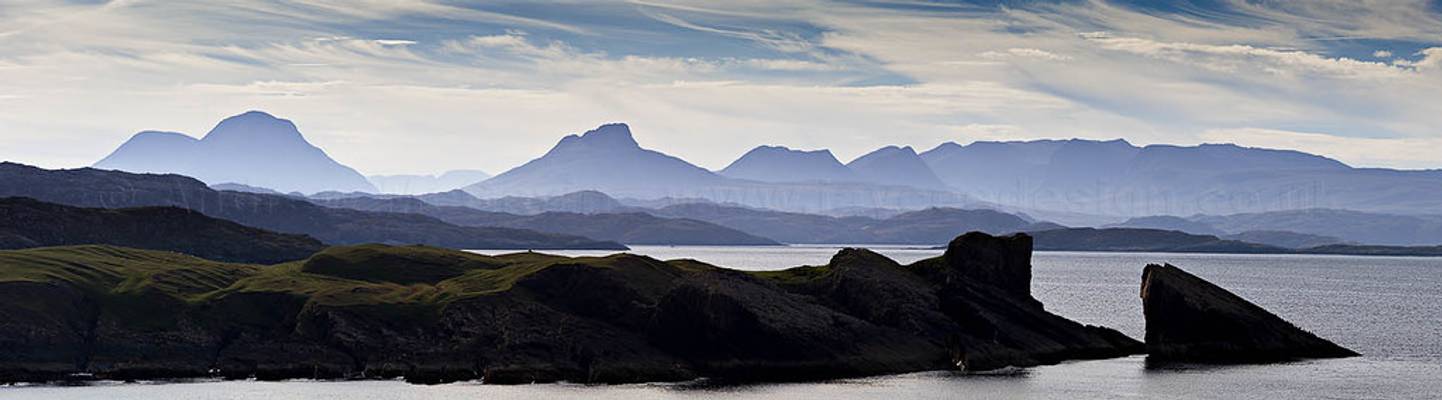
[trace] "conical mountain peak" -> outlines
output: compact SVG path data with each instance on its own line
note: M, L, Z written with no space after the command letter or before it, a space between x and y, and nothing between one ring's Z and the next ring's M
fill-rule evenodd
M721 182L722 177L675 157L641 147L633 138L629 127L622 123L609 123L578 135L568 135L546 154L485 181L464 188L469 192L480 197L498 197L506 195L529 196L553 196L584 190L595 190L619 197L658 198L709 186Z

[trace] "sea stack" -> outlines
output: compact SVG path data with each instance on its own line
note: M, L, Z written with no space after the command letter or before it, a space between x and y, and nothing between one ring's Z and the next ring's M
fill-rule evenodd
M1165 265L1149 265L1144 269L1141 290L1146 323L1145 341L1150 362L1188 362L1225 364L1278 362L1300 359L1350 357L1359 354L1308 332L1254 304L1222 288L1169 264Z

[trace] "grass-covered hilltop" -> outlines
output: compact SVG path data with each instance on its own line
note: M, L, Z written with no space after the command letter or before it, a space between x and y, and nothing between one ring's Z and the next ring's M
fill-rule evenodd
M522 252L492 257L430 247L369 245L331 247L303 260L268 266L214 262L174 253L105 246L72 246L0 251L0 381L40 381L84 376L110 380L215 376L231 378L392 378L424 383L480 379L487 383L676 381L705 377L740 380L792 380L963 368L980 370L1141 353L1143 345L1113 330L1082 325L1049 313L1029 294L1031 241L1028 236L996 237L975 233L954 239L943 256L905 266L862 248L842 250L826 265L758 273L735 271L688 260L663 261L630 254L576 258Z

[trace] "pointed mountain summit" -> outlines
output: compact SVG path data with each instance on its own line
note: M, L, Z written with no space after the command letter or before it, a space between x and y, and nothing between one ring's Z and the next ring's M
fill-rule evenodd
M190 176L212 184L235 183L287 192L355 191L374 192L376 188L356 171L331 159L325 152L307 141L292 122L260 111L251 111L224 119L203 138L198 140L180 133L148 131L138 133L112 153L95 164L96 168L142 173L172 173Z
M778 183L799 182L853 182L861 180L856 173L838 161L829 150L802 151L779 146L760 146L753 149L720 171L721 175L732 178Z
M846 165L865 181L877 184L907 186L929 189L944 189L946 186L911 147L887 146L857 158Z
M622 122L603 125L579 135L568 135L543 156L485 181L466 187L466 191L483 198L507 196L553 196L585 190L596 190L617 197L656 198L692 193L702 188L725 181L723 177L675 157L640 147L634 139L628 126Z

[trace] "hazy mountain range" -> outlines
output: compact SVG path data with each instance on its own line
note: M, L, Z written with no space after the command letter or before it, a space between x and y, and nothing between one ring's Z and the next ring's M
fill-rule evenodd
M1123 140L1047 140L1007 142L946 143L919 154L905 146L887 146L842 164L829 150L796 150L780 146L759 146L714 173L670 155L641 147L626 124L614 123L562 138L550 151L527 163L489 178L481 171L454 171L437 175L363 176L336 162L305 140L292 122L254 111L225 119L201 140L175 133L141 132L95 166L101 168L143 172L170 172L196 177L220 189L259 193L322 193L315 198L332 199L367 193L414 195L428 203L526 215L555 211L584 213L627 212L626 206L658 210L673 206L713 203L760 211L827 214L840 221L857 214L880 220L928 208L993 209L1075 225L1154 228L1231 238L1241 237L1270 244L1296 246L1330 242L1413 245L1442 243L1442 176L1442 172L1354 168L1333 159L1295 151L1248 148L1228 144L1135 146ZM767 232L756 235L786 242L795 237Z
M897 176L890 180L885 175L908 170L904 158L893 157L888 151L859 166L845 166L851 171L866 170L873 178L870 182L837 180L825 173L812 176L794 175L790 177L763 178L761 168L783 168L793 157L801 159L807 171L829 170L846 175L834 166L826 167L826 155L782 151L780 156L752 156L760 166L750 167L752 161L742 162L729 172L716 173L689 163L681 159L640 147L626 124L607 124L582 134L567 136L543 156L484 181L463 189L481 198L554 196L593 189L613 196L643 199L676 198L699 198L722 203L735 203L749 206L800 211L815 211L852 206L914 208L942 205L957 206L975 203L962 194L937 188L913 187L904 185L910 178ZM727 173L750 177L746 179L728 177ZM885 179L889 184L870 183Z
M638 211L626 212L590 213L550 211L526 215L489 211L463 206L438 206L413 198L350 197L352 198L319 201L318 204L333 207L372 211L411 213L430 216L454 224L463 226L519 228L544 232L571 234L632 245L781 245L776 241L703 221L681 218L665 218Z
M266 188L282 192L313 193L328 190L376 192L376 187L353 169L334 161L322 150L310 144L291 121L277 118L264 112L252 111L224 119L200 140L180 133L148 131L138 133L106 157L95 164L95 168L142 173L174 173L192 177L211 184L234 183Z
M309 235L326 244L375 243L417 243L456 248L624 248L619 243L671 245L772 245L781 243L937 245L958 232L1036 233L1039 248L1057 250L1288 253L1412 255L1439 254L1440 246L1397 247L1343 243L1334 236L1265 228L1289 221L1299 230L1306 230L1307 215L1335 218L1331 212L1181 218L1146 218L1130 221L1178 229L1109 228L1076 229L1015 214L985 209L930 208L877 218L860 216L842 217L777 211L703 201L667 204L652 208L630 205L595 191L545 198L478 199L460 191L418 196L331 193L332 198L213 190L197 180L177 175L134 174L93 169L49 170L0 162L0 196L22 196L39 200L18 199L0 225L0 244L14 248L64 244L108 244L175 250L217 259L236 259L236 246L246 247L247 240L225 240L237 236L257 239L254 245L287 246L290 250L257 256L294 257L308 249L286 244L295 241L269 232ZM1374 214L1343 212L1357 221L1371 219L1394 226L1409 221L1430 221L1416 216L1391 221ZM480 209L488 205L541 212L533 214L513 214ZM1244 232L1225 236L1188 234L1181 229ZM113 212L94 208L126 208L166 205L188 209L138 209ZM1416 225L1413 233L1427 233L1430 225ZM428 204L427 199L466 205Z
M1179 231L1141 228L1064 228L1030 232L1035 241L1035 249L1050 251L1129 252L1261 254L1308 254L1398 256L1420 256L1433 257L1442 256L1442 245L1420 246L1391 246L1344 244L1301 245L1292 247L1253 242L1234 238L1192 234Z
M124 208L158 206L180 207L252 227L283 233L308 235L329 245L365 243L423 244L442 247L469 249L567 249L571 248L626 249L620 244L573 235L546 233L514 228L460 226L419 214L392 213L328 208L292 196L214 190L192 178L176 175L136 174L87 168L67 170L49 170L6 162L0 164L0 197L26 197L50 203L89 208ZM172 223L163 219L149 222L155 224Z
M887 146L862 156L848 163L847 167L854 171L865 181L876 184L888 184L930 189L947 190L946 186L918 155L911 147Z
M374 175L366 177L376 188L378 193L395 194L422 194L444 192L455 190L489 179L491 175L483 171L477 170L453 170L436 175Z
M718 173L726 177L764 182L783 183L810 182L858 182L862 180L857 173L836 159L829 150L815 150L811 151L795 150L780 146L759 146L748 152Z
M1229 144L1206 144L1198 146L1151 145L1140 148L1124 141L1046 140L1022 142L979 142L964 146L949 142L920 155L945 183L983 201L1034 209L1081 212L1102 215L1133 216L1212 214L1216 215L1321 208L1407 214L1427 214L1442 211L1442 176L1436 171L1407 171L1353 168L1333 159L1295 151L1247 148Z
M1285 247L1288 242L1300 242L1304 244L1355 243L1409 246L1442 244L1442 215L1400 215L1329 209L1307 209L1284 211L1222 215L1196 215L1188 217L1174 217L1168 216L1135 218L1112 226L1171 230L1206 235L1217 235L1254 242L1273 244Z
M978 231L998 234L1054 228L1060 225L1036 222L1022 216L991 210L935 208L900 213L880 218L857 216L840 217L769 210L695 200L651 207L627 204L599 192L585 191L558 196L533 198L476 199L461 191L408 197L354 193L311 196L320 205L374 211L419 213L460 225L517 227L545 232L565 232L629 244L775 245L780 243L801 244L891 244L936 245L954 237L957 232Z
M919 154L908 147L888 146L843 164L827 150L800 151L778 146L763 146L753 149L716 174L674 157L640 147L624 124L609 124L580 135L569 135L544 156L464 190L483 198L509 196L552 196L582 190L595 190L625 198L694 197L778 210L810 212L846 208L919 209L934 206L999 208L1064 218L1074 221L1103 219L1084 216L1213 215L1326 208L1400 214L1427 214L1442 210L1442 172L1353 168L1333 159L1295 151L1249 148L1228 144L1134 146L1126 141L1050 140L1019 142L977 142L966 146L949 142Z

